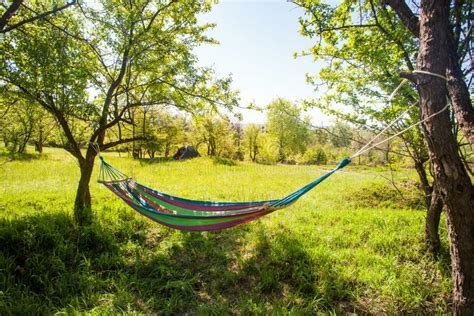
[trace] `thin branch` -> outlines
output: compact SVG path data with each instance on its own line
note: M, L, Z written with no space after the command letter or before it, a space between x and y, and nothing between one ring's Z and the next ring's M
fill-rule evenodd
M410 57L403 44L400 40L392 36L392 35L388 30L383 27L378 19L374 4L373 5L373 0L368 1L370 2L371 10L375 20L375 23L381 32L386 36L398 46L402 52L403 58L409 70L412 71L414 70L414 67L410 59Z
M336 31L345 29L358 28L368 28L377 27L377 25L375 24L354 24L352 25L345 25L332 27L328 28L324 28L320 29L321 33L325 32Z
M150 29L154 21L161 12L170 6L174 3L178 1L179 0L172 0L167 4L162 7L163 8L158 9L155 13L151 18L150 21L145 29L145 32L148 32Z
M399 17L407 28L418 38L420 34L419 27L419 21L418 17L414 14L404 0L383 0L382 3L391 7Z
M76 4L78 0L71 0L73 1L67 3L64 5L60 7L56 7L51 10L36 15L30 18L26 19L8 27L6 27L2 29L0 29L0 33L6 33L22 26L25 24L33 22L64 10L71 6ZM29 9L25 4L21 4L26 8Z
M229 106L229 104L224 103L214 99L204 96L200 94L195 93L182 88L172 83L159 79L156 80L164 84L168 85L177 90L180 92L184 93L186 95L202 99L207 101L213 104L223 106Z
M63 147L67 150L75 157L79 160L80 164L83 160L83 157L78 144L74 138L73 134L65 117L64 118L64 114L55 107L53 98L49 95L46 95L48 101L46 101L38 95L31 92L27 88L20 84L4 78L4 80L10 83L15 86L27 96L32 99L39 103L43 108L53 115L61 126L69 143L72 148Z
M14 0L10 6L8 7L4 13L0 18L0 33L4 33L4 29L6 26L8 22L14 15L17 12L23 1L24 0Z
M104 151L118 145L127 143L135 141L143 140L147 140L147 137L143 136L139 136L135 137L122 139L119 139L119 140L103 144L99 146L100 150L103 151Z

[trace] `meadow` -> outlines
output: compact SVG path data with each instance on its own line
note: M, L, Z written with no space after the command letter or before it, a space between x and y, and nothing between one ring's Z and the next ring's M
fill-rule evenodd
M186 314L217 315L227 314L404 313L447 313L451 307L451 281L444 219L441 228L443 248L439 259L428 255L423 242L424 214L413 170L401 169L396 172L397 190L390 184L391 172L386 168L349 166L332 176L289 208L275 212L257 221L228 230L213 232L182 232L163 227L144 218L129 208L107 189L92 180L94 225L80 228L72 222L72 209L79 170L76 161L63 150L46 148L44 155L1 156L0 171L0 314L60 314L79 313L102 314ZM105 153L105 159L114 166L145 184L165 192L196 199L241 201L278 198L307 183L327 171L331 166L262 165L245 162L232 163L203 157L186 161L134 160L117 153Z

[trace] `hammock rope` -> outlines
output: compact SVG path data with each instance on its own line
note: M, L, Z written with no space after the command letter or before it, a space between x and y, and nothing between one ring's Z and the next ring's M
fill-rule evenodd
M424 118L393 135L369 147L370 144L372 143L380 136L384 133L399 120L413 107L418 104L418 100L412 104L377 134L365 145L354 154L350 157L353 158L359 156L368 151L396 137L417 126L437 115L443 112L449 108L449 101L441 110L430 115ZM390 95L387 100L389 102L393 99L395 95L401 88L405 83L410 82L406 79L403 79ZM414 70L413 73L417 73L422 74L429 75L443 79L447 82L447 78L444 76L439 74L421 70Z
M101 183L120 198L128 205L139 213L163 225L180 230L199 231L220 230L252 221L278 210L289 206L333 174L348 165L352 158L359 156L377 146L390 140L419 125L449 108L449 103L442 109L409 126L401 131L379 142L373 144L376 139L384 133L407 113L416 103L409 106L402 114L398 116L352 156L344 159L333 169L292 193L280 199L246 202L220 202L193 200L175 196L161 192L143 185L139 183L106 162L100 153L100 146L96 144L90 144L97 152L100 158L100 166L98 178L98 182ZM389 102L407 81L403 80L389 96ZM424 71L413 71L419 73L439 77L447 80L444 76Z

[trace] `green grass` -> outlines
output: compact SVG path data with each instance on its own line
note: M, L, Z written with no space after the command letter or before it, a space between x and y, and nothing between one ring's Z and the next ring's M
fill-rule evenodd
M409 169L396 173L403 198L387 184L388 170L348 167L334 175L291 207L274 213L258 221L220 232L180 232L160 226L142 217L129 208L110 192L95 182L91 184L95 218L94 225L80 229L73 224L71 211L78 175L77 162L63 151L47 149L45 155L34 159L17 157L8 162L0 162L0 314L64 313L197 314L272 314L359 313L446 313L450 308L451 281L449 274L445 228L442 224L444 253L437 261L427 254L423 244L424 213L420 207L419 195L413 184L414 173ZM203 158L180 162L157 160L152 163L130 160L111 153L105 156L111 164L145 184L167 192L191 198L234 201L278 198L319 176L331 167L301 166L272 166L243 163L236 164Z

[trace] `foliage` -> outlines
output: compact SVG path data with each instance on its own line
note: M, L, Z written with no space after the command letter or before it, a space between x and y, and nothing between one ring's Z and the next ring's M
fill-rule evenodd
M235 140L235 129L233 129L228 117L221 117L217 115L207 114L203 116L195 117L193 126L191 132L193 136L195 147L199 152L200 145L205 145L207 156L230 158L234 158L237 151Z
M326 164L328 161L328 155L327 155L325 150L321 147L311 147L306 150L303 156L303 161L304 163L313 164L318 164L318 165L322 164Z
M304 152L308 139L308 131L307 124L300 119L301 110L298 107L287 100L281 99L276 99L267 106L267 129L268 133L274 140L274 145L278 151L278 161L284 161L289 155Z
M316 44L302 55L310 54L317 60L324 61L326 66L321 69L317 75L308 76L308 81L318 89L326 89L324 97L319 100L307 100L306 106L316 106L326 112L362 128L376 131L385 126L405 111L408 113L389 129L388 133L396 133L419 120L418 107L411 106L416 100L415 91L407 85L402 86L392 100L388 100L388 96L401 81L399 73L405 70L413 70L414 59L417 48L417 41L396 17L395 13L379 2L368 0L360 2L346 0L335 7L319 1L295 1L306 10L300 21L302 35L315 39ZM409 155L416 161L427 162L427 152L419 127L400 135ZM351 14L356 11L360 14Z
M146 153L151 158L155 158L155 154L161 154L166 158L173 154L177 149L185 140L188 123L183 115L177 114L172 114L171 111L153 107L135 108L132 114L134 125L130 131L122 131L123 135L128 135L127 137L134 137L138 134L147 136L145 140L133 142L131 148L127 145L126 149L132 151L133 158L143 158Z
M28 34L19 33L4 39L5 52L1 61L6 66L2 76L23 96L38 102L51 112L59 110L66 119L78 119L88 124L91 132L99 121L102 127L130 123L127 109L157 105L171 105L188 111L202 109L214 100L218 100L230 107L236 96L229 91L230 78L213 81L213 70L198 68L191 50L201 43L212 41L201 34L212 25L197 25L195 15L210 8L206 5L190 1L188 5L163 4L156 8L144 3L128 6L105 1L101 5L101 10L82 6L81 13L75 12L57 18L52 25L42 21L28 28ZM95 141L98 136L96 131L90 141ZM226 93L226 99L220 97L221 90ZM113 117L110 122L105 121L109 115ZM98 95L91 94L92 88ZM109 61L117 61L110 65Z
M248 156L251 161L256 162L257 162L259 153L260 151L260 147L262 146L261 141L261 136L263 127L260 126L255 124L249 124L245 129L244 133L245 135L245 139L246 147L248 151Z
M329 136L331 143L337 148L345 148L350 146L352 142L351 140L352 136L351 129L348 125L348 124L341 121L342 120L337 120L335 125L331 128L331 133Z
M16 98L10 94L6 93L0 96L0 123L1 137L6 148L11 152L25 153L26 146L30 141L35 143L35 150L41 153L43 145L48 141L56 129L56 125L51 116L47 114L44 110L35 103L31 103L25 100Z

